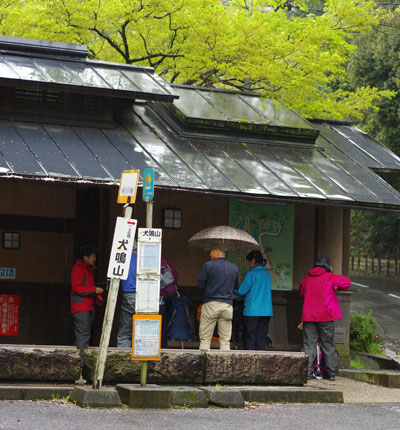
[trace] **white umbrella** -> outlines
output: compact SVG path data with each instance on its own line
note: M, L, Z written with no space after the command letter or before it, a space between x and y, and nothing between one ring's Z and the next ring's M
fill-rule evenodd
M218 248L222 250L237 251L245 250L243 251L259 250L259 243L249 234L242 230L228 226L220 226L210 227L200 231L190 238L188 242L189 246L201 248L205 250L209 250Z

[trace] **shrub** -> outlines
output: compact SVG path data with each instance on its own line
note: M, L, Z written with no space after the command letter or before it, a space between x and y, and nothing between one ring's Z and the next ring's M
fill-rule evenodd
M376 330L377 324L370 311L368 315L362 314L351 314L350 331L350 350L355 351L366 352L379 355L383 354L382 347L382 341L379 335L377 335Z

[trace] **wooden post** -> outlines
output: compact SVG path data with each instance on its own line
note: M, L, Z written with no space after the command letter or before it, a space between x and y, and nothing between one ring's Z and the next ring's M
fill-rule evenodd
M353 273L354 269L354 260L355 262L354 254L351 258L351 270Z
M366 256L365 259L365 272L367 275L368 271L368 256Z
M390 260L388 257L386 260L386 275L389 276L390 274Z
M112 278L110 285L109 290L103 323L102 331L98 353L94 375L93 388L99 390L102 386L102 381L104 376L105 362L106 362L111 332L114 317L116 304L118 296L119 286L120 281L119 278ZM124 218L131 218L132 212L132 207L128 206L125 210Z
M372 256L371 263L371 268L373 275L374 273L374 259Z
M378 276L382 275L381 274L381 259L379 256L378 261Z
M359 254L358 259L358 272L360 272L361 268L361 258Z

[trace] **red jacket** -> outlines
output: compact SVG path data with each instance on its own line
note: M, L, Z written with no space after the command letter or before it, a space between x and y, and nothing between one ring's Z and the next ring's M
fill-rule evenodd
M94 303L96 296L94 279L92 270L94 268L83 262L82 260L78 259L72 269L71 276L71 314L84 311L93 311L94 307Z
M350 279L344 276L338 275L328 272L321 267L314 267L308 271L307 275L302 281L300 288L300 292L304 299L302 321L311 322L317 322L330 321L342 318L335 287L339 290L344 290L348 289L351 283Z

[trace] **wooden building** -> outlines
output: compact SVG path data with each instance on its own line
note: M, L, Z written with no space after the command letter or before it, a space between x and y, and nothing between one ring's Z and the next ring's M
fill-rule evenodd
M346 121L307 121L292 111L260 98L257 94L168 85L148 68L88 60L85 46L3 37L0 41L0 231L3 240L0 249L0 295L19 296L18 336L0 335L0 343L70 345L74 342L69 311L70 272L80 245L90 243L99 248L97 282L105 283L115 217L121 214L121 206L115 202L122 170L155 167L154 227L163 227L163 253L174 261L180 275L179 286L197 302L200 298L195 281L208 253L187 247L187 240L198 231L211 225L230 224L249 228L255 236L265 235L264 254L271 257L275 278L273 295L274 309L271 332L275 348L294 350L301 348L301 334L297 328L300 319L302 302L297 290L302 278L320 254L330 257L336 273L348 274L350 208L400 210L400 194L381 178L379 173L400 171L400 159L387 148ZM348 334L349 293L341 296L345 317L338 325L338 343L345 344ZM141 227L145 225L145 206L139 195L133 211ZM98 344L103 310L96 310L93 343ZM285 243L270 245L285 230ZM116 345L117 313L110 345ZM279 261L273 258L279 247ZM237 262L243 257L231 256Z

